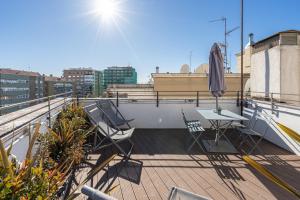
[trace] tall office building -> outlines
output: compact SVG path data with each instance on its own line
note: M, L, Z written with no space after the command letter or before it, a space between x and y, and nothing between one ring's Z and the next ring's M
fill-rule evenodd
M0 71L0 106L3 106L11 104L18 103L43 97L44 93L43 88L43 78L40 74L36 72L24 71L2 68Z
M113 66L115 67L108 67L108 68L104 70L104 89L106 89L109 84L137 84L137 74L136 70L132 66L124 67L119 67Z
M102 95L103 89L102 90L103 84L103 76L101 71L98 71L91 68L72 68L64 70L63 75L66 80L75 82L77 95L81 96L82 97L90 96L97 97Z

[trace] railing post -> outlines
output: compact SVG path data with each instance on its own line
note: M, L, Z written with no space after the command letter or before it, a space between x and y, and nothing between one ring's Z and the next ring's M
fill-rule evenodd
M117 107L119 107L119 95L117 90L117 103L116 101Z
M78 107L79 105L79 95L77 95L76 103Z
M50 105L50 97L48 97L48 120L49 124L48 127L51 128L51 113L50 108L51 110Z
M31 141L31 123L29 122L28 133L29 141L29 145Z
M159 92L157 90L156 95L156 107L159 107Z
M196 107L199 107L199 91L197 91L197 98L196 103Z
M66 109L66 94L64 94L64 108L62 109Z
M275 106L274 104L273 93L271 93L271 113L274 114L274 110Z
M236 104L238 108L240 105L240 91L237 91L237 97Z

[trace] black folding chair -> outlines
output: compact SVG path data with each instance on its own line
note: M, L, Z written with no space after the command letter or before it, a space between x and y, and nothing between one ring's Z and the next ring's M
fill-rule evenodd
M125 118L119 110L111 100L107 99L101 99L96 102L97 107L102 109L110 119L110 120L114 123L109 125L113 125L118 127L120 126L127 125L129 129L131 127L129 123L135 119L125 119Z
M257 112L253 112L251 118L246 126L244 127L237 128L237 129L242 135L242 139L240 143L239 148L244 144L247 143L250 145L250 149L247 153L247 154L251 154L255 149L257 149L262 153L263 153L262 149L259 146L260 143L265 137L268 132L269 128L270 116L267 115L256 111ZM264 123L263 131L262 132L258 132L256 129L258 120L259 121Z
M200 121L198 120L187 120L185 115L183 111L184 110L181 110L183 119L186 127L191 136L192 136L193 140L193 141L188 148L187 152L188 151L189 152L193 146L197 143L199 147L203 150L204 150L202 146L199 141L199 139L202 134L205 130L202 126Z
M94 151L113 145L115 146L126 159L129 159L131 155L134 144L131 138L135 129L136 128L131 128L126 130L122 130L116 127L112 127L107 124L113 124L113 123L107 115L100 109L94 104L87 106L84 108L87 115L92 123L92 124L96 126L98 131L101 135L103 137L99 137L98 133L94 139ZM130 149L126 152L119 144L119 143L124 141L128 141L130 145Z

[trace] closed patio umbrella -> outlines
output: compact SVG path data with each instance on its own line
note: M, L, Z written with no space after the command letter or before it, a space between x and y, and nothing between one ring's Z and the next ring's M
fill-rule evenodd
M209 84L209 89L214 97L216 97L216 111L218 112L219 109L218 104L218 97L222 97L224 93L226 88L225 84L224 75L224 66L223 57L220 49L217 43L214 43L211 49L209 59L209 78L208 76Z

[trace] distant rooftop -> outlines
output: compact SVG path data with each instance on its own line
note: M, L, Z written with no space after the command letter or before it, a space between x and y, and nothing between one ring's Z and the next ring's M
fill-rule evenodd
M130 66L119 67L121 66L115 66L107 67L107 69L121 69L128 68L132 69L133 67L129 65Z
M15 70L8 68L0 68L1 75L2 74L10 74L14 75L29 76L42 76L37 72L27 71L19 70Z
M296 33L300 34L300 30L284 30L286 31L281 31L274 34L258 41L253 44L254 45L261 43L269 39L277 36L283 33Z
M49 76L45 76L45 81L51 81L55 82L64 81L68 81L63 77L56 77L51 75ZM69 81L67 82L71 82L73 81Z
M115 88L120 88L118 89L123 88L152 88L154 87L153 84L109 84L108 87L108 89Z
M206 77L209 76L205 73L151 73L152 77ZM225 73L224 76L227 77L240 77L240 73Z
M74 67L72 68L68 68L63 70L95 70L91 67L76 67L78 68Z

